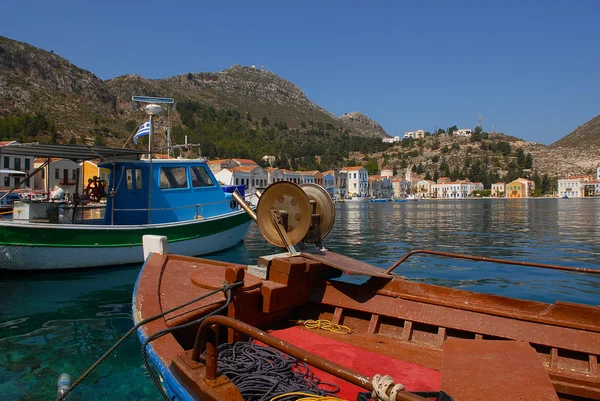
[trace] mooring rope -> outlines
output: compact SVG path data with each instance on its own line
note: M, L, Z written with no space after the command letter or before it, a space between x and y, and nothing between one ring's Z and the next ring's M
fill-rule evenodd
M231 289L235 288L243 284L243 282L237 282L230 284L224 283L223 287L215 290L161 313L141 321L133 327L124 335L111 347L74 382L71 385L64 393L56 398L55 401L61 401L97 367L119 346L133 333L142 326L148 323L158 319L166 315L220 292L228 292L228 303L231 299ZM164 399L169 400L159 383L158 383L161 393L166 398ZM206 317L221 311L223 306L212 313L204 317ZM154 382L155 378L152 371L150 374ZM173 330L179 327L183 327L187 325L178 326L174 327ZM145 360L145 364L148 369L147 361ZM146 341L143 347L145 350ZM145 352L142 355L144 359ZM197 321L192 322L197 324Z
M271 347L256 344L252 342L237 342L233 344L225 343L218 346L218 371L223 374L237 387L245 401L268 401L275 397L279 400L286 401L294 400L307 393L314 397L322 397L339 392L339 386L331 383L322 382L313 372L307 364L289 356ZM304 394L295 394L300 392Z

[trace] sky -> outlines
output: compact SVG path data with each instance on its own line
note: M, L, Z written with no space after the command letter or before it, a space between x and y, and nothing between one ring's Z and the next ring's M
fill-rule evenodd
M338 116L358 110L380 124L392 136L420 129L430 131L455 125L459 128L474 128L481 114L484 131L497 131L538 143L551 144L600 113L600 0L532 1L447 1L327 1L151 1L6 1L1 7L0 35L54 52L105 80L126 74L138 74L147 78L163 78L190 72L221 71L235 64L262 66L300 87L309 99Z

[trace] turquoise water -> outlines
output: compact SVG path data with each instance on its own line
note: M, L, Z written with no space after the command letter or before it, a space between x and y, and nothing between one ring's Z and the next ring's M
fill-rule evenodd
M384 268L389 266L408 251L420 248L493 257L600 269L600 200L569 200L541 199L525 200L427 201L399 203L357 203L337 204L336 225L325 243L328 248ZM67 371L74 380L131 327L131 296L140 265L89 272L72 272L17 276L3 276L0 282L0 399L5 400L46 400L55 398L57 377ZM598 305L600 301L600 276L419 256L415 256L398 268L397 272L415 280L476 291L548 302L562 300ZM142 364L138 337L132 336L70 395L70 400L160 400ZM259 255L277 251L266 243L253 224L244 245L208 257L215 259L243 263L254 262Z

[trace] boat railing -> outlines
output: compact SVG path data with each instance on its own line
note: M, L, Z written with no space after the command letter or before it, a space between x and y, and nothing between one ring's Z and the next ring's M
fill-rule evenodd
M394 270L401 264L405 262L408 258L416 254L424 254L461 259L487 262L512 265L535 267L549 269L583 273L600 274L600 270L593 269L546 264L531 262L517 261L494 258L460 254L438 251L417 249L408 253L386 270L386 273L390 274Z
M200 356L205 350L206 380L213 381L217 379L218 373L218 326L225 327L236 331L261 342L279 351L348 382L373 392L372 378L316 355L299 347L282 340L244 322L225 316L214 315L206 318L199 327L191 357L194 362L201 363ZM399 391L396 396L396 401L422 401L426 399L405 391Z

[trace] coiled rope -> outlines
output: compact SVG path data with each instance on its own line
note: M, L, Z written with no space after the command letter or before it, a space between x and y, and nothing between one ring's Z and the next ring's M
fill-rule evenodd
M308 395L312 397L320 397L339 392L339 387L335 384L323 382L314 374L307 364L289 356L271 347L256 344L252 342L237 342L233 344L225 343L218 346L218 371L223 374L237 387L245 401L268 401L275 397L279 400L284 401L296 400L301 395Z
M228 293L228 298L226 304L212 313L192 322L195 323L209 316L217 313L223 310L231 301L231 289L235 288L243 284L243 282L236 282L231 284L224 283L223 287L210 292L176 307L141 321L133 327L124 335L95 362L61 395L56 398L55 401L61 401L97 367L119 346L133 333L142 326L148 323L158 319L168 314L222 291ZM149 371L154 383L159 389L161 393L166 400L170 400L164 392L160 383L156 378L149 366L145 352L145 347L149 341L158 332L146 340L142 348L144 350L142 354L145 366ZM189 325L175 326L172 330Z
M319 329L336 333L341 334L351 334L352 330L347 326L338 324L333 324L330 320L321 319L317 320L298 320L297 323L303 325L309 329Z
M273 397L270 401L276 401L289 396L304 396L295 400L298 401L345 401L339 398L330 396L321 396L313 394L301 392L292 392Z
M378 374L376 374L372 379L373 390L371 396L374 399L378 399L384 401L395 401L397 396L398 392L405 390L405 386L399 383L395 384L391 376L387 375L383 376ZM393 385L392 389L389 396L388 396L387 392L390 386Z

